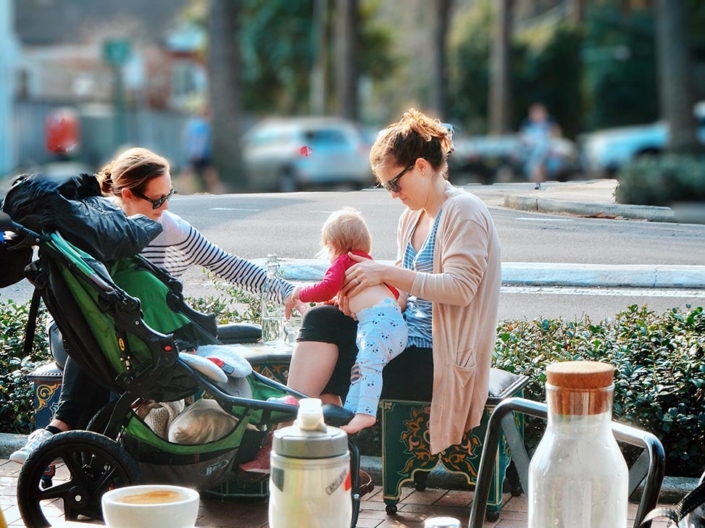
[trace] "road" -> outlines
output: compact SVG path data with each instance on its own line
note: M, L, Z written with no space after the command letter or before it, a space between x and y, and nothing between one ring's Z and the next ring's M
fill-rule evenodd
M230 251L247 258L260 258L272 252L286 258L313 258L318 250L318 239L321 225L330 212L347 205L363 211L373 235L373 252L378 259L394 259L396 248L396 223L405 206L380 189L355 192L272 194L178 197L172 200L171 210L189 220L209 238ZM504 187L496 185L490 187L470 185L469 190L478 194L489 207L498 229L501 241L503 262L530 262L623 265L627 264L700 265L705 263L705 226L655 223L534 214L501 207ZM570 319L587 315L596 320L612 316L630 304L647 305L659 312L687 304L699 306L705 305L705 291L628 290L504 287L501 298L500 318L564 317ZM192 272L187 276L187 287L203 287L202 273Z
M320 230L326 216L342 206L354 206L365 215L373 236L373 253L377 259L391 260L395 258L397 220L405 206L381 189L352 192L176 196L170 203L170 209L196 226L205 236L225 249L245 258L261 258L273 252L283 257L301 259L315 258ZM620 265L630 264L701 265L705 262L705 226L574 217L529 213L501 207L505 186L469 186L489 207L500 235L503 262L562 263ZM504 319L550 317L578 318L585 314L596 320L612 316L630 304L647 304L658 312L689 303L695 306L705 306L705 291L629 290L505 287L501 295L500 317ZM212 292L203 274L192 269L185 277L186 292L191 295ZM0 299L11 298L21 301L27 298L26 287L21 286L0 291Z
M373 252L378 259L394 259L396 250L396 224L405 206L380 189L351 192L193 196L177 196L170 203L171 210L187 219L213 241L246 258L264 257L270 251L289 258L313 258L318 249L319 232L324 220L332 211L347 205L357 208L364 214L373 235ZM700 265L705 263L705 225L655 223L561 216L531 213L501 207L503 193L494 187L472 186L467 188L479 195L489 207L499 232L504 262L551 262L589 264L677 264Z

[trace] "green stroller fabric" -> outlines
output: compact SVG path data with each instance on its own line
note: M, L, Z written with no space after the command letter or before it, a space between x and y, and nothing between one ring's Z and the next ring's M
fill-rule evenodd
M66 241L59 234L51 233L48 247L57 252L58 270L84 318L99 349L92 352L108 364L112 379L102 380L119 392L131 392L138 383L140 397L162 402L202 394L203 380L199 384L198 375L178 360L178 350L218 342L202 317L192 318L193 311L184 304L182 296L168 285L152 265L139 256L120 259L109 270L89 255ZM284 386L253 373L245 379L250 387L251 399L219 397L217 386L212 396L226 412L239 420L225 437L205 444L191 445L174 444L158 436L131 409L124 418L119 440L140 465L146 482L170 482L202 489L210 488L233 478L237 465L252 458L271 425L294 418L295 410L279 405L262 405L269 397L279 398L287 394L298 395ZM244 441L249 446L244 452L240 449Z

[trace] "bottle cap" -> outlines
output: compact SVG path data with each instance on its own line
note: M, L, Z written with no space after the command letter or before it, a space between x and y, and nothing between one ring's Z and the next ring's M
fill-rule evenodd
M587 415L599 414L610 411L611 406L613 374L615 369L611 364L589 361L570 361L548 365L546 370L547 382L547 399L551 410L561 415Z
M555 363L548 365L546 370L547 380L549 384L558 387L589 390L609 387L613 381L614 366L606 363L587 361L570 361L568 362Z
M300 429L310 431L321 430L325 430L325 426L322 408L322 403L320 399L314 398L304 398L299 401L299 408L297 414L297 418L295 423Z
M312 398L300 399L295 425L274 431L273 440L273 452L279 455L291 458L314 459L337 457L348 452L348 445L347 434L341 429L325 425L322 409L321 400Z

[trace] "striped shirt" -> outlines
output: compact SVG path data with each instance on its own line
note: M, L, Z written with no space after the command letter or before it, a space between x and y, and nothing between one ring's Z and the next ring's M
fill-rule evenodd
M187 269L193 266L203 266L218 277L252 293L260 294L266 280L266 270L245 259L231 255L209 241L196 229L180 217L168 211L164 211L159 220L164 230L142 251L142 255L157 266L165 269L177 278L183 275ZM295 288L290 282L279 279L279 288L274 290L274 301L281 303Z
M404 314L409 333L407 346L414 345L421 348L432 348L432 302L415 296L409 296L407 300L407 306ZM406 247L402 262L402 267L422 273L433 273L433 258L436 234L442 210L438 214L430 231L417 253L413 247L410 240Z

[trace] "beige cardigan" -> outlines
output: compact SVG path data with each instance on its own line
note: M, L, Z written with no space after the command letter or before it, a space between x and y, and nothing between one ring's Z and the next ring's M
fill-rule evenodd
M432 453L436 453L461 442L464 433L479 424L487 398L492 353L495 343L498 305L501 282L501 261L499 240L490 214L483 202L474 195L455 188L447 183L446 192L447 199L443 205L435 242L432 273L418 273L409 293L432 302L432 320L434 379L429 428ZM407 210L402 215L399 222L397 266L401 264L401 258L422 212Z

